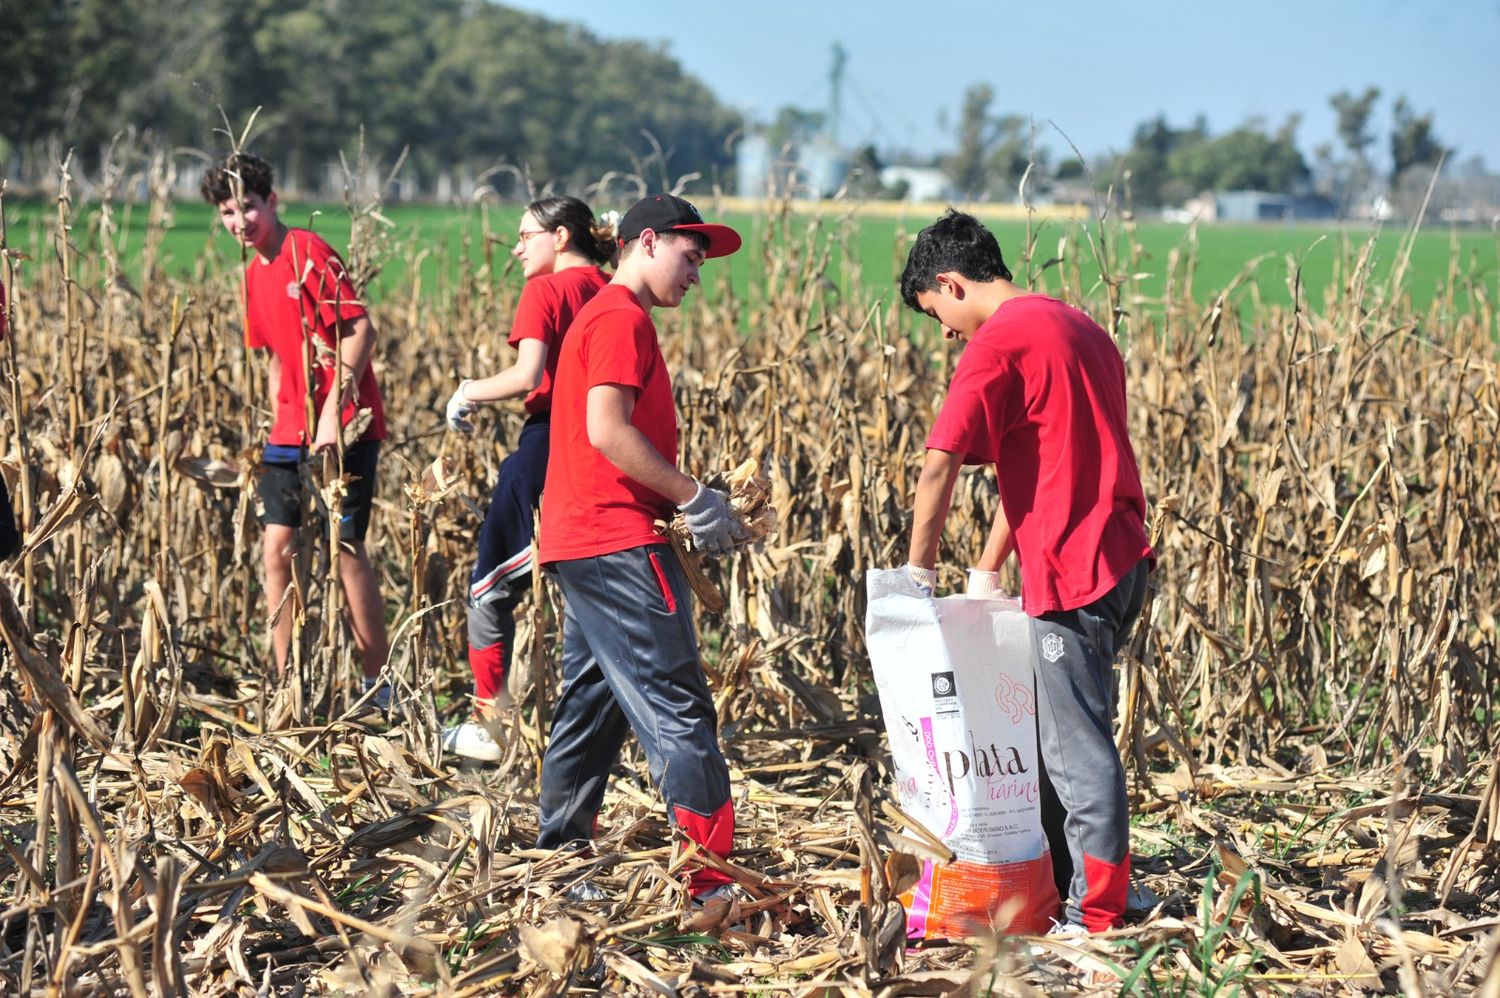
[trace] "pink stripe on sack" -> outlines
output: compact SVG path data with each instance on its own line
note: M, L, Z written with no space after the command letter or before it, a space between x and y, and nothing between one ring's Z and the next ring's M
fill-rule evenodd
M907 939L920 939L925 937L931 904L932 887L935 867L933 861L924 859L920 878L912 888L912 899L907 911Z
M923 742L929 764L933 774L941 780L941 775L936 754L935 739L931 717L922 717L921 724ZM959 810L955 796L950 794L949 798L950 806L950 815L948 827L944 833L944 838L951 836L958 826L959 816Z

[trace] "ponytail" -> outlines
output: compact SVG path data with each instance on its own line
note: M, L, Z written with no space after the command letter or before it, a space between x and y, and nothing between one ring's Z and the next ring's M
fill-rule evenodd
M570 247L599 266L614 265L617 255L615 232L619 217L618 212L609 212L596 224L591 208L580 199L569 196L553 196L534 201L526 208L544 229L565 228L570 233Z

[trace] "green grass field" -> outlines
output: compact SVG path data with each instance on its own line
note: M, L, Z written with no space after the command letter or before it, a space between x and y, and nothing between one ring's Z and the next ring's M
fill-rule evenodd
M1372 240L1373 279L1386 283L1408 237L1405 229L1296 225L1205 225L1196 229L1196 251L1189 247L1190 229L1181 225L1143 222L1128 233L1116 225L1105 227L1113 274L1136 276L1127 306L1150 309L1163 294L1173 253L1195 257L1190 286L1195 300L1209 302L1250 268L1235 294L1236 305L1291 302L1291 271L1300 266L1305 300L1319 309L1324 290ZM486 252L502 264L510 248L520 210L518 205L468 209L430 205L388 205L389 258L371 288L372 300L418 272L427 293L440 292L461 269L482 267ZM783 223L789 236L820 250L832 239L836 244L823 277L842 289L857 282L868 292L894 288L909 238L930 218L895 219L857 213L850 216L792 216ZM1492 232L1426 230L1417 233L1403 285L1420 311L1442 296L1450 282L1480 281L1494 291L1500 283L1500 236ZM161 247L167 273L184 277L221 270L238 263L238 250L205 204L185 201L175 207L173 224ZM1086 293L1100 276L1080 223L1040 218L1034 225L1033 268L1059 254L1073 262L1068 270ZM34 256L47 250L56 215L52 204L7 200L8 244ZM768 216L729 216L725 219L747 235L748 250L728 259L728 271L737 295L754 294L764 270L760 250L774 221ZM312 206L283 201L282 215L290 224L314 227L341 250L348 242L351 216L341 204ZM120 205L116 210L126 274L136 279L146 214L143 206ZM1028 277L1021 252L1028 238L1025 222L991 222L1009 263L1021 281ZM86 255L98 252L97 206L81 205L73 227L73 244ZM1041 290L1058 290L1059 268L1031 278Z

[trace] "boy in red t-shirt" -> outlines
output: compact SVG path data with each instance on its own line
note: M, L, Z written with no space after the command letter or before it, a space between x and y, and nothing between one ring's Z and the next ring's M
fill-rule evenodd
M1079 309L1013 285L994 236L972 216L951 211L917 237L900 283L906 305L939 321L945 336L968 341L931 434L917 488L908 571L928 593L936 581L934 565L956 478L963 464L994 463L1002 499L983 553L969 575L969 594L982 598L997 593L999 568L1014 550L1020 562L1022 607L1032 621L1043 812L1059 892L1066 900L1061 932L1104 932L1121 923L1129 888L1129 810L1122 763L1113 740L1113 668L1115 656L1143 606L1153 555L1144 530L1145 502L1126 422L1125 372L1122 359L1110 336Z
M650 314L654 307L676 308L695 283L703 260L733 254L742 242L733 228L704 222L695 207L680 198L662 194L634 204L618 225L621 260L612 281L581 308L562 343L553 390L551 452L543 491L539 558L560 584L565 599L563 681L541 770L539 847L554 848L590 840L610 770L629 731L634 730L674 823L694 842L722 858L731 851L734 826L728 771L718 744L716 712L699 659L687 579L656 522L683 510L697 548L714 557L726 553L742 532L723 495L677 470L677 425L671 381ZM690 876L689 890L698 897L728 882L722 873L704 867Z
M341 509L339 571L367 690L373 689L388 652L383 603L364 541L374 495L380 443L386 435L383 405L370 362L377 333L336 252L317 233L284 225L279 219L271 165L253 154L235 153L206 171L200 188L205 201L216 207L226 229L254 254L246 269L246 347L269 350L269 382L275 417L258 473L266 593L271 612L279 609L292 576L292 549L303 516L301 470L309 455L339 449L339 435L360 409L370 409L371 423L356 443L342 450L343 470L351 477ZM271 637L278 676L284 672L292 633L292 613L281 612ZM383 709L389 706L389 687L381 685L374 700Z

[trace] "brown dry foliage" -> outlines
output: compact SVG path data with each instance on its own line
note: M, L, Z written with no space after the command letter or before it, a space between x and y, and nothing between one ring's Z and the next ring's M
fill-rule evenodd
M1165 904L1105 944L1048 943L1040 957L1012 942L904 951L887 874L899 824L886 802L880 729L862 647L863 571L902 560L920 448L956 356L874 276L849 272L842 219L771 210L750 253L764 284L745 300L709 265L710 290L660 321L681 407L681 464L700 473L759 459L781 520L774 539L707 568L728 599L723 615L699 619L739 813L733 904L694 910L674 874L695 858L667 827L638 757L622 760L593 857L535 852L535 780L554 678L550 598L524 620L506 762L487 772L458 772L434 750L438 726L463 715L467 688L461 601L479 509L519 414L493 407L475 445L442 434L441 406L458 374L498 369L517 285L485 243L448 287L391 287L375 312L391 428L370 544L394 618L390 667L404 719L389 729L352 709L357 670L328 577L327 541L311 527L303 544L295 682L268 683L249 472L266 421L261 374L240 347L236 278L222 272L183 284L158 273L149 237L138 291L79 227L9 264L18 350L6 349L5 473L32 530L29 556L3 569L0 981L7 992L100 990L137 995L368 992L726 994L905 994L1112 991L1109 963L1177 990L1330 993L1361 988L1440 994L1500 990L1500 796L1497 756L1497 378L1493 286L1454 270L1447 293L1418 315L1396 287L1373 286L1367 253L1353 246L1328 300L1269 308L1233 287L1207 308L1191 301L1191 251L1171 261L1167 298L1148 302L1129 278L1085 289L1077 247L1050 270L1023 253L1022 274L1104 319L1127 355L1133 423L1160 561L1150 608L1123 658L1120 738L1138 810L1137 867ZM943 585L957 585L997 501L992 475L964 477L943 556ZM1107 230L1094 247L1111 273L1148 270L1127 229ZM457 490L416 484L440 454L457 470ZM586 876L608 892L603 902L570 902L561 892ZM379 257L360 245L349 261L367 275ZM159 182L151 217L170 217Z

